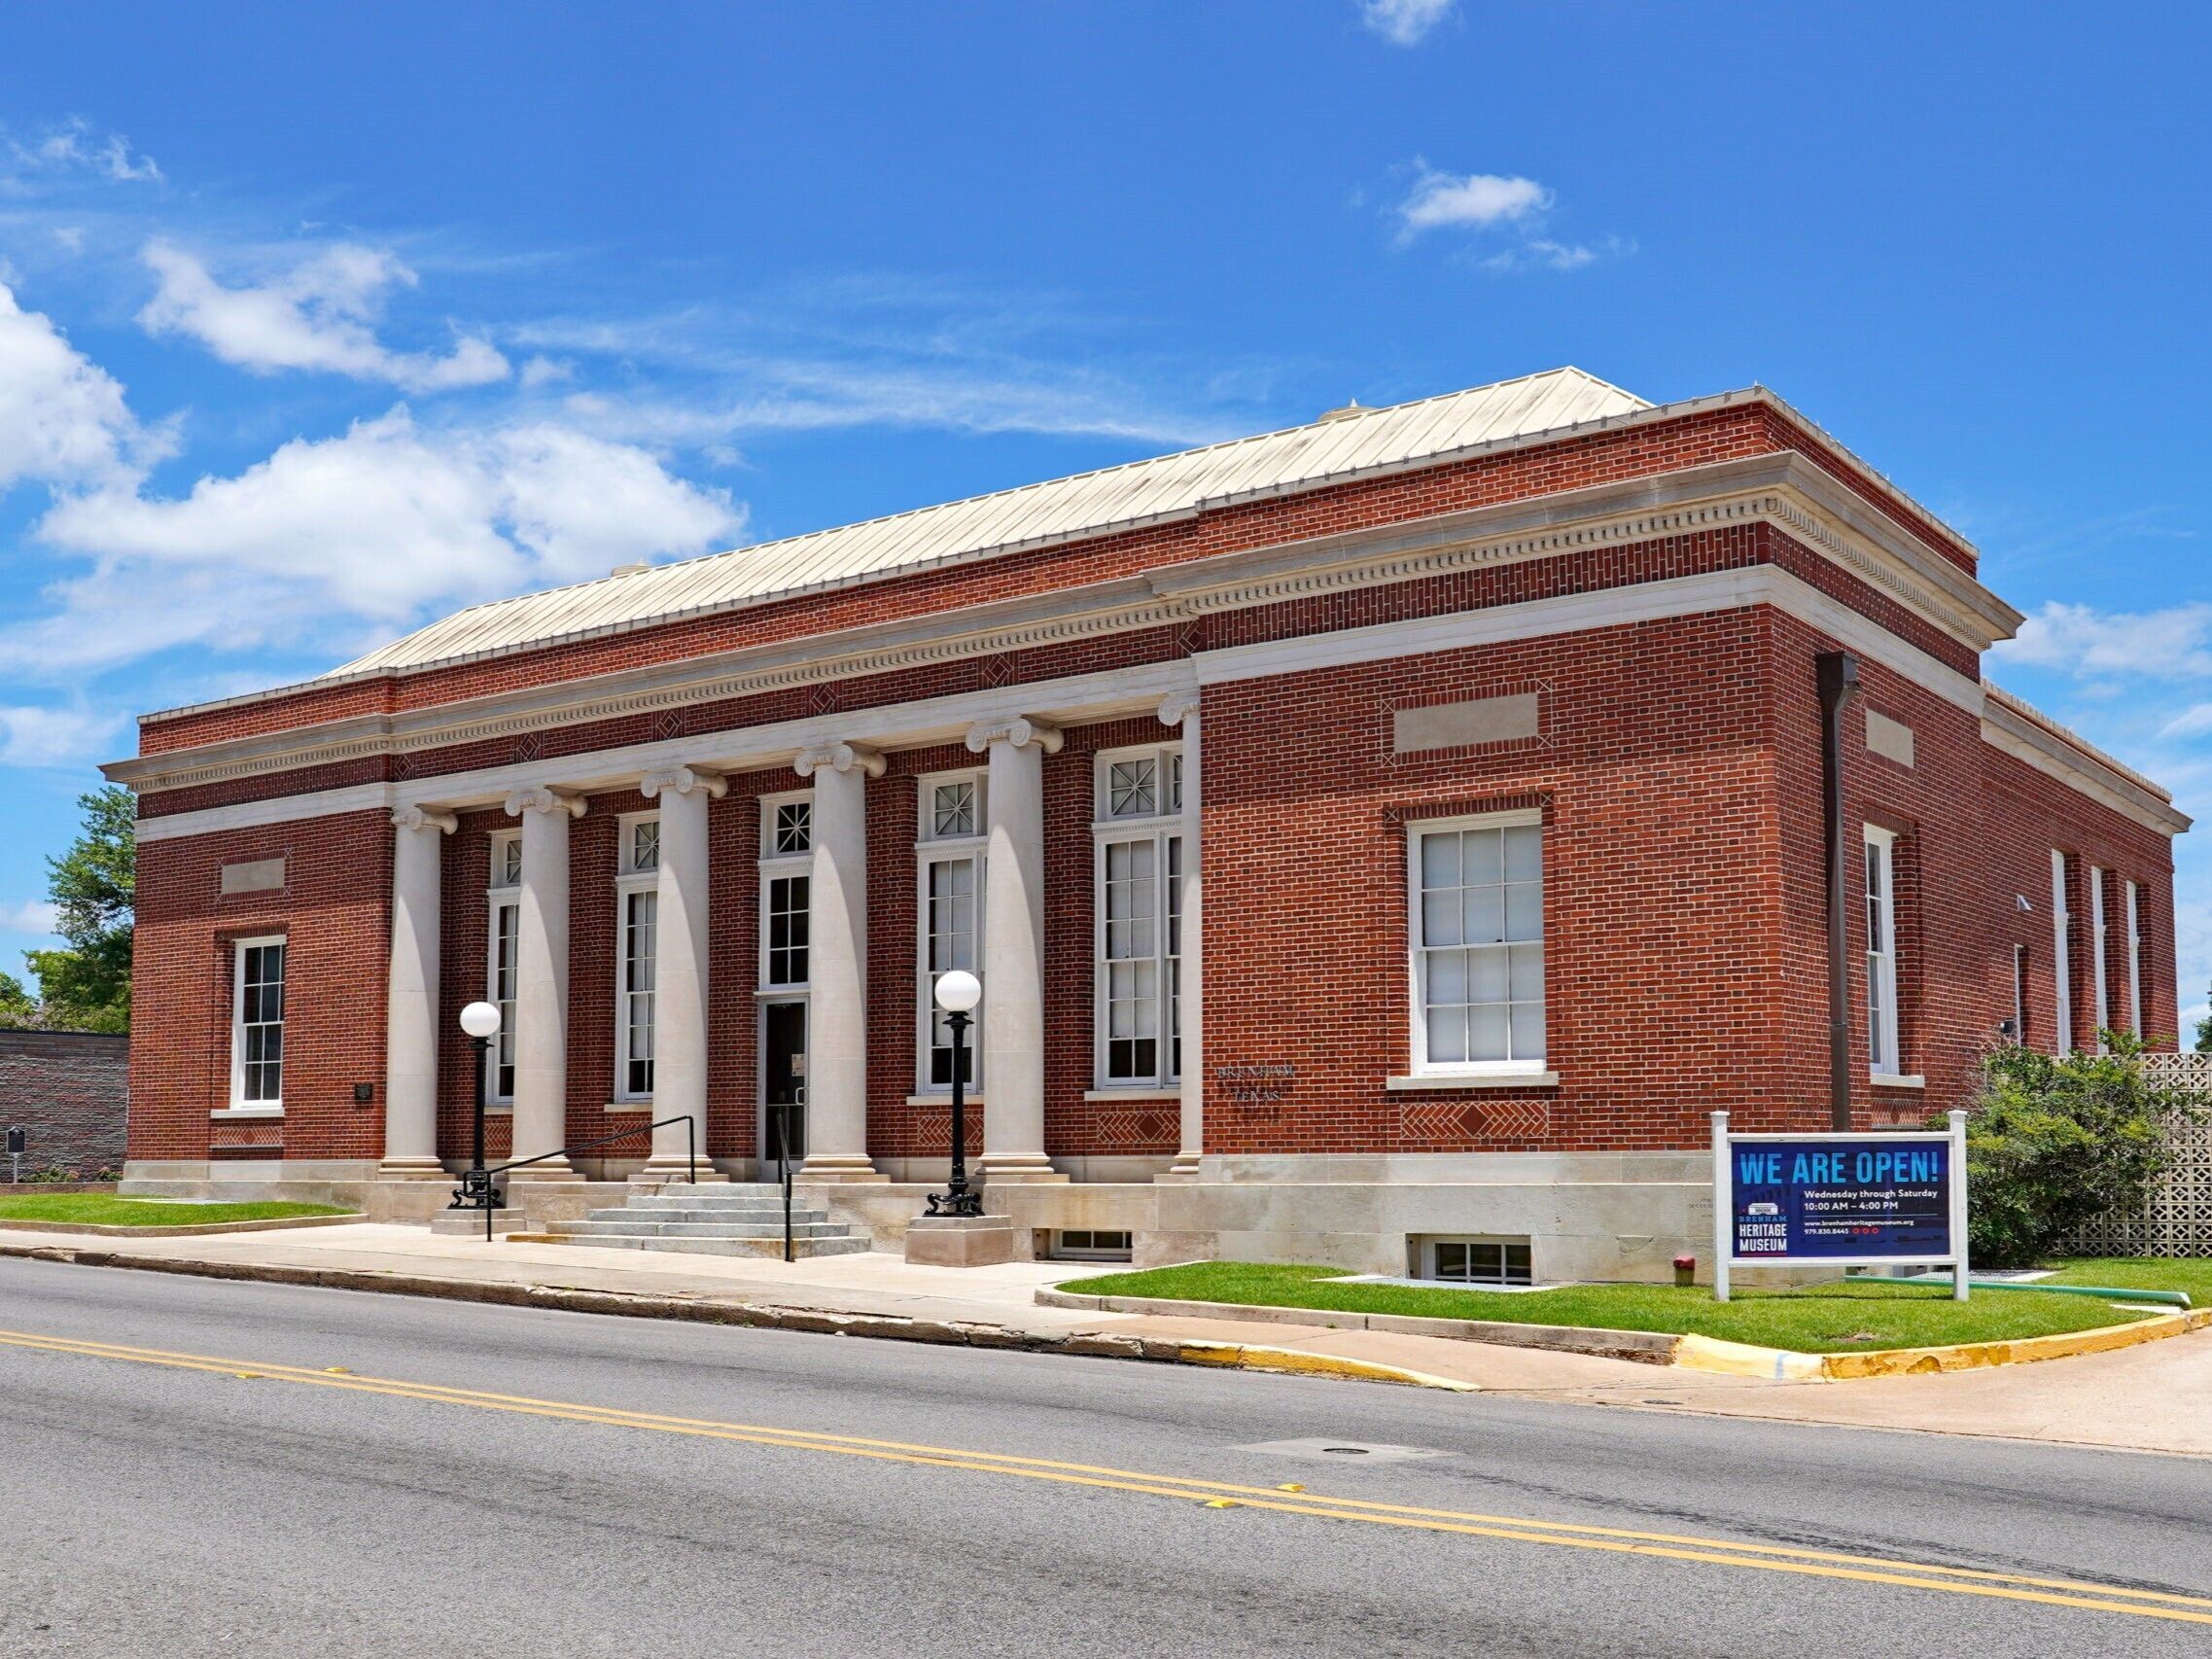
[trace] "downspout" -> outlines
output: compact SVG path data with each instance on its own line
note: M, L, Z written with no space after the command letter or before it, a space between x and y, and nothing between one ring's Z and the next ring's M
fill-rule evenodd
M1847 652L1833 652L1816 656L1817 681L1823 715L1822 773L1826 838L1829 1009L1830 1100L1833 1129L1850 1130L1850 1049L1849 1045L1847 865L1843 783L1843 709L1859 688L1859 659Z

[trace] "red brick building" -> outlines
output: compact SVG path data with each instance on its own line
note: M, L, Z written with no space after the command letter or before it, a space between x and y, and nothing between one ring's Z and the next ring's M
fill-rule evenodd
M489 997L507 1015L491 1077L494 1153L530 1156L683 1114L723 1173L759 1175L772 1105L803 1097L803 1179L889 1232L947 1163L950 1058L927 999L935 972L970 967L985 983L971 1134L992 1197L1045 1245L1133 1245L1141 1259L1294 1255L1390 1270L1461 1263L1547 1278L1652 1276L1705 1235L1707 1112L1752 1127L1824 1128L1832 1119L1829 767L1841 793L1847 1112L1859 1124L1913 1120L1970 1096L1980 1052L2011 1031L2052 1049L2123 1027L2169 1043L2177 1026L2170 838L2188 826L2161 790L1981 680L1980 655L2020 618L1976 579L1976 549L1772 394L1758 388L1656 407L1571 369L1237 441L464 611L314 682L145 718L139 757L108 769L140 793L131 1179L348 1192L395 1214L443 1197L433 1178L464 1158L474 1075L458 1009ZM585 1178L659 1177L683 1151L682 1123L579 1160ZM1833 756L1824 748L1823 658L1856 666Z

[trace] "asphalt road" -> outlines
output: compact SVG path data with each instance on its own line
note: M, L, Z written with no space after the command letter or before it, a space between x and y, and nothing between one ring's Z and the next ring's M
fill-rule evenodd
M2203 1461L1449 1394L1374 1385L669 1324L0 1260L0 1654L75 1654L983 1655L1077 1653L1589 1655L2212 1653L2212 1465ZM1255 1450L1262 1442L1415 1447L1423 1457Z

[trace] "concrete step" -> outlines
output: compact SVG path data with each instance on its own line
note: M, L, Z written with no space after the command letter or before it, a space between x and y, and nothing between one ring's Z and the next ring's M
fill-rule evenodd
M774 1237L707 1238L644 1235L582 1236L567 1233L555 1235L559 1241L581 1246L692 1253L780 1258L784 1248L780 1228ZM868 1253L871 1240L859 1236L793 1238L793 1254L800 1258Z
M779 1191L734 1191L722 1188L685 1185L653 1193L634 1195L627 1200L626 1207L648 1209L700 1205L736 1209L771 1207L781 1208L783 1200ZM802 1198L794 1197L794 1202L804 1202Z
M676 1210L585 1210L585 1221L735 1221L783 1225L783 1207L772 1210L716 1210L700 1204ZM828 1210L791 1210L791 1221L828 1221Z
M634 1218L624 1220L553 1221L546 1224L546 1230L570 1235L595 1237L647 1236L681 1238L735 1238L783 1237L782 1221L772 1224L720 1221L696 1222L666 1222ZM852 1229L841 1224L819 1221L792 1224L793 1237L849 1237Z

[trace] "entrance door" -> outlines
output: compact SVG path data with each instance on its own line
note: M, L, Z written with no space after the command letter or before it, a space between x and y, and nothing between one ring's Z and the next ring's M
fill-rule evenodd
M789 1133L788 1156L794 1165L805 1156L805 1101L807 1005L803 1002L767 1003L764 1011L764 1119L762 1145L765 1159L772 1167Z

